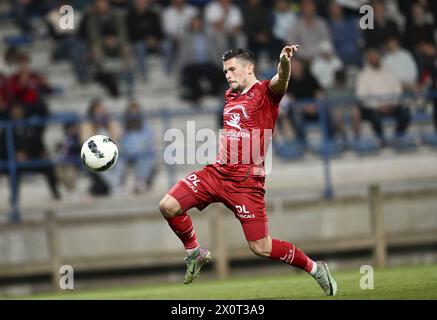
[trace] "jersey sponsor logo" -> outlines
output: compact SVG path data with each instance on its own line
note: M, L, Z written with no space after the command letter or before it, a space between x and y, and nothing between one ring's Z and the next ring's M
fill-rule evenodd
M235 207L237 211L237 215L241 218L246 219L251 219L255 218L255 214L250 214L250 212L246 210L246 209L245 205L236 205Z
M241 130L240 122L241 120L241 114L246 120L248 117L248 115L243 105L237 105L235 106L227 109L224 113L225 116L228 115L230 116L230 119L225 121L227 125L228 125L237 129ZM241 112L236 112L239 111Z
M188 176L184 179L183 180L193 191L193 192L197 193L198 191L197 186L200 181L200 179L198 179L197 175L193 173L194 174L192 174Z
M227 136L229 138L239 140L239 138L250 138L250 133L248 130L236 131L226 131L222 130L223 134Z

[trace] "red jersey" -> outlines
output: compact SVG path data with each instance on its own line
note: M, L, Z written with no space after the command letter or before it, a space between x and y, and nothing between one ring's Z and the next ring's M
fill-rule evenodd
M272 92L269 85L271 80L265 80L256 82L246 93L238 93L232 92L229 88L225 93L225 104L223 114L223 128L220 132L219 150L216 162L213 166L219 171L225 175L234 177L265 176L264 161L272 136L279 109L279 103L284 95Z

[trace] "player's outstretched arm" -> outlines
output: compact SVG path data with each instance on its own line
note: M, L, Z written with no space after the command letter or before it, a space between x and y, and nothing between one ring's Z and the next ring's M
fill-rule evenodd
M278 65L278 71L276 75L271 79L270 84L270 88L276 93L283 93L287 90L288 84L291 74L291 58L298 49L299 45L291 45L289 46L285 46L282 50L280 56L280 61Z

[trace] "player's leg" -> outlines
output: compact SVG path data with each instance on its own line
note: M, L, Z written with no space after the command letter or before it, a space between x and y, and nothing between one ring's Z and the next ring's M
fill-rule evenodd
M186 284L191 283L199 274L202 267L211 259L211 255L208 249L199 246L191 219L187 212L190 208L195 207L201 210L213 201L203 181L208 177L200 171L189 175L184 179L178 182L163 198L159 204L160 210L162 214L167 221L170 227L182 242L187 253L187 257L185 259L187 266L184 282Z
M317 264L307 256L299 249L289 242L273 238L269 235L259 239L255 239L261 235L260 231L268 228L263 225L268 223L266 222L261 222L250 227L250 229L245 232L249 247L252 251L254 253L259 256L278 260L303 270L313 275L317 272ZM247 226L243 225L243 229L248 229Z
M263 257L281 261L290 265L306 271L312 275L328 296L336 294L336 285L335 281L330 274L325 263L321 262L315 262L306 255L296 246L289 242L273 238L268 234L268 221L265 209L264 193L263 184L259 179L248 179L243 183L235 184L229 189L232 191L240 190L240 192L232 192L228 193L228 199L231 201L226 204L234 213L237 219L241 222L246 239L251 250L257 255Z
M326 262L320 261L315 262L311 259L303 252L290 242L272 238L269 234L265 237L257 240L248 240L249 247L256 255L280 261L303 270L307 272L314 277L314 278L328 296L335 295L337 291L337 285L335 280L330 273L329 269ZM266 226L260 225L257 229L262 230L266 229ZM253 225L249 234L249 238L252 231L256 229Z
M160 212L166 220L172 230L176 234L183 244L188 256L192 254L199 246L194 229L191 218L178 202L175 197L167 193L159 203ZM182 193L187 191L179 189L177 192ZM175 188L172 188L173 192L174 192Z
M268 234L261 238L259 238L267 228L266 226L267 222L252 223L249 227L247 224L242 224L249 247L253 253L261 257L269 258L283 262L303 270L313 275L317 272L317 264L307 256L299 249L289 242L273 238Z

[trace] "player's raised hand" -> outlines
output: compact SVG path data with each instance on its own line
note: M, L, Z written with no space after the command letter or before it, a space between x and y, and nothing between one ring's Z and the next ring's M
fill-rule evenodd
M290 59L298 49L299 45L292 45L288 46L285 46L282 50L280 55L280 59Z

